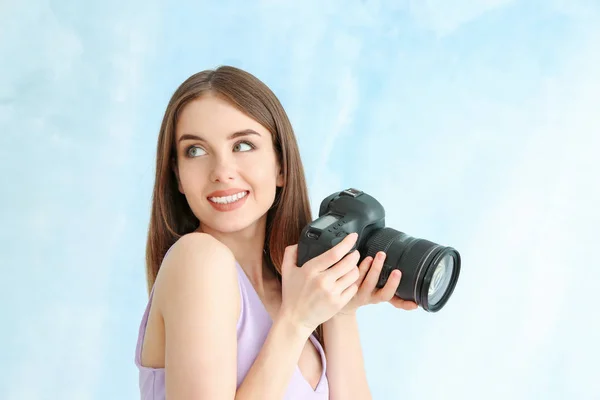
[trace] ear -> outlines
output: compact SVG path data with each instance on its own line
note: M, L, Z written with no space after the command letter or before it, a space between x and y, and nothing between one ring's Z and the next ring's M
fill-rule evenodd
M180 193L185 195L181 182L179 175L178 167L175 159L172 159L171 163L171 167L175 175L176 179L177 179L178 189Z

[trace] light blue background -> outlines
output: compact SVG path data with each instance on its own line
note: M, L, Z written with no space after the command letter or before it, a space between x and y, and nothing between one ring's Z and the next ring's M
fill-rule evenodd
M179 83L195 72L228 63L251 71L271 87L287 109L300 143L315 215L322 197L350 186L368 191L386 206L388 226L459 249L463 257L463 273L451 302L438 314L399 311L386 304L363 308L359 315L369 381L375 399L579 399L600 399L600 313L596 308L600 270L598 263L600 210L600 1L431 0L427 1L269 1L257 2L73 1L0 1L0 163L2 174L0 257L2 281L0 296L0 398L12 400L45 399L137 399L137 373L133 361L138 326L146 303L144 253L157 133L167 101Z

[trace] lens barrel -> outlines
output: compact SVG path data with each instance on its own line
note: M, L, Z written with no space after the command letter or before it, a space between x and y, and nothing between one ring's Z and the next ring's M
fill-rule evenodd
M374 257L379 251L383 251L387 254L377 285L378 289L383 287L394 269L399 269L402 273L402 278L395 294L402 299L415 302L425 310L429 312L437 312L445 305L455 288L460 272L460 255L455 249L437 244L427 240L413 237L389 227L384 227L373 232L365 244L365 256Z

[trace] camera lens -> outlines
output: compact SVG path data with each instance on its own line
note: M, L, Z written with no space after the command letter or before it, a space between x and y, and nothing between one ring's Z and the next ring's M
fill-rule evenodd
M425 310L431 312L439 311L446 303L450 297L456 285L460 271L460 255L454 248L442 246L427 240L413 237L388 227L374 230L365 243L365 256L373 256L379 251L385 251L387 256L378 281L377 287L383 287L394 269L402 270L402 279L396 291L396 296L409 301L414 301Z
M438 303L446 292L450 283L454 264L453 258L449 255L446 255L435 268L428 290L428 302L430 305L434 305Z

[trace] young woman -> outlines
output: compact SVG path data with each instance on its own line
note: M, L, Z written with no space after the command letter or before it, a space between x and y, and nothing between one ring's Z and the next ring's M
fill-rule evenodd
M349 254L357 235L351 235L327 252L297 268L297 244L302 228L312 220L303 168L292 126L278 99L266 85L246 71L226 66L195 74L182 83L172 96L165 113L158 138L155 181L146 253L149 300L140 327L136 355L142 399L228 399L321 399L346 400L371 398L365 374L355 311L362 305L388 301L398 308L414 309L417 305L392 296L401 279L393 273L384 288L375 288L385 253L366 259L358 265L359 252Z

